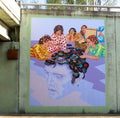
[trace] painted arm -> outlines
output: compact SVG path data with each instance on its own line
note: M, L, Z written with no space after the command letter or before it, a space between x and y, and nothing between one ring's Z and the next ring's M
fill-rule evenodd
M98 60L100 58L98 56L94 56L88 55L89 50L89 46L88 45L86 51L85 49L85 54L80 56L80 58L87 58L93 60Z
M87 58L93 60L99 60L100 57L96 56L85 55L81 55L80 58Z

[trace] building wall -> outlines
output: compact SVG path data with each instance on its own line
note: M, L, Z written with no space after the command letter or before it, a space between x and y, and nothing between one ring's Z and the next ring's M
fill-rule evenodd
M18 86L19 86L18 82L19 66L18 60L8 60L7 57L7 51L10 47L11 46L11 42L0 42L0 114L3 113L1 114L17 113L18 111L18 92L19 94ZM18 48L19 44L19 43L15 43L15 44Z
M120 53L119 55L120 41L119 43L120 35L119 31L120 29L119 25L120 23L120 13L116 13L100 12L78 12L56 11L47 11L33 10L35 11L29 10L25 10L27 11L22 11L21 35L20 44L21 46L20 51L21 49L20 58L20 63L21 67L20 72L21 74L18 76L23 79L20 80L20 95L19 93L20 101L20 109L21 109L28 113L29 112L35 113L35 110L29 109L31 110L27 110L25 103L28 99L26 94L28 90L23 88L24 84L27 82L26 79L29 79L29 62L28 64L29 59L29 55L30 35L29 22L31 17L33 17L37 16L37 17L42 14L43 15L47 14L48 15L54 15L52 14L59 16L59 15L70 16L75 16L87 18L92 19L102 19L102 17L105 21L105 32L106 52L106 79L107 83L106 88L107 98L106 98L108 102L107 103L105 108L97 108L85 109L79 110L79 113L82 113L83 111L86 113L116 113L120 112L120 82L119 78L120 74L120 64L119 59ZM26 68L27 71L24 71L23 68ZM38 108L36 111L40 112L39 111ZM27 33L29 35L24 35ZM26 32L25 29L28 29ZM104 109L104 111L102 110L100 109ZM24 47L22 46L25 45ZM25 99L26 96L26 101ZM24 63L23 61L24 59Z
M38 16L42 14L45 15L45 14L50 15L54 14L61 15L78 16L86 18L101 18L105 19L105 39L107 51L106 52L106 77L107 83L106 88L107 98L106 98L108 101L105 107L95 108L97 107L84 109L84 107L77 112L73 109L72 109L74 113L94 113L92 114L99 113L107 113L105 114L112 113L119 113L120 111L120 78L119 80L120 74L120 56L119 52L120 48L120 32L119 34L120 28L120 13L94 12L79 12L81 13L75 12L71 12L64 11L60 12L56 11L49 11L27 10L23 10L22 13L21 29L20 34L20 58L17 60L7 60L6 55L7 50L10 46L10 42L4 42L0 43L0 49L1 47L0 54L0 67L1 65L0 74L0 92L1 90L0 99L0 113L15 113L19 114L36 113L40 113L42 112L38 110L40 109L33 109L35 108L30 109L27 107L29 107L26 103L30 102L29 101L28 94L29 89L27 86L30 74L30 67L29 63L30 55L29 57L30 39L30 29L29 24L31 15L32 16ZM49 109L45 109L47 113L49 113ZM65 111L67 110L63 108L64 112ZM51 112L54 113L54 110ZM43 112L44 114L44 109Z
M11 46L11 42L12 40L17 41L19 41L19 33L20 15L20 8L18 4L17 4L15 0L3 1L5 0L0 0L0 114L18 113L19 99L18 94L19 96L19 88L18 90L19 84L19 63L19 59L15 60L8 60L7 57L7 52L8 50ZM17 48L19 48L19 44L18 42L14 42L14 45L12 42L12 46L14 46Z

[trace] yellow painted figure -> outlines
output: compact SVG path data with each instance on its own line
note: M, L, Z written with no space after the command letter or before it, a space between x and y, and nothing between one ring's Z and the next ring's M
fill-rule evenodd
M36 44L32 47L30 49L30 56L38 59L39 60L45 60L49 58L50 58L51 54L48 48L50 46L51 42L51 37L48 35L44 35L46 36L41 37L38 44Z
M34 46L30 48L30 56L38 59L39 60L45 60L49 58L50 56L50 54L45 46L40 44L38 44L34 45Z

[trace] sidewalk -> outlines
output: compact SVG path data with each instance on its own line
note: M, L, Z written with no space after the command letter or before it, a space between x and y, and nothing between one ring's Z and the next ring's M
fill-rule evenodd
M0 116L0 118L120 118L120 116Z

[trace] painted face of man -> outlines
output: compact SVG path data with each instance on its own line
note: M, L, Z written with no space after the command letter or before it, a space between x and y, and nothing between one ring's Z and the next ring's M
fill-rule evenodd
M48 75L48 80L47 78L48 86L48 91L51 97L56 98L57 98L63 95L64 88L63 85L67 83L69 81L71 81L71 76L72 78L71 71L66 65L58 65L58 63L55 67L51 66L46 66L45 69L47 71Z

